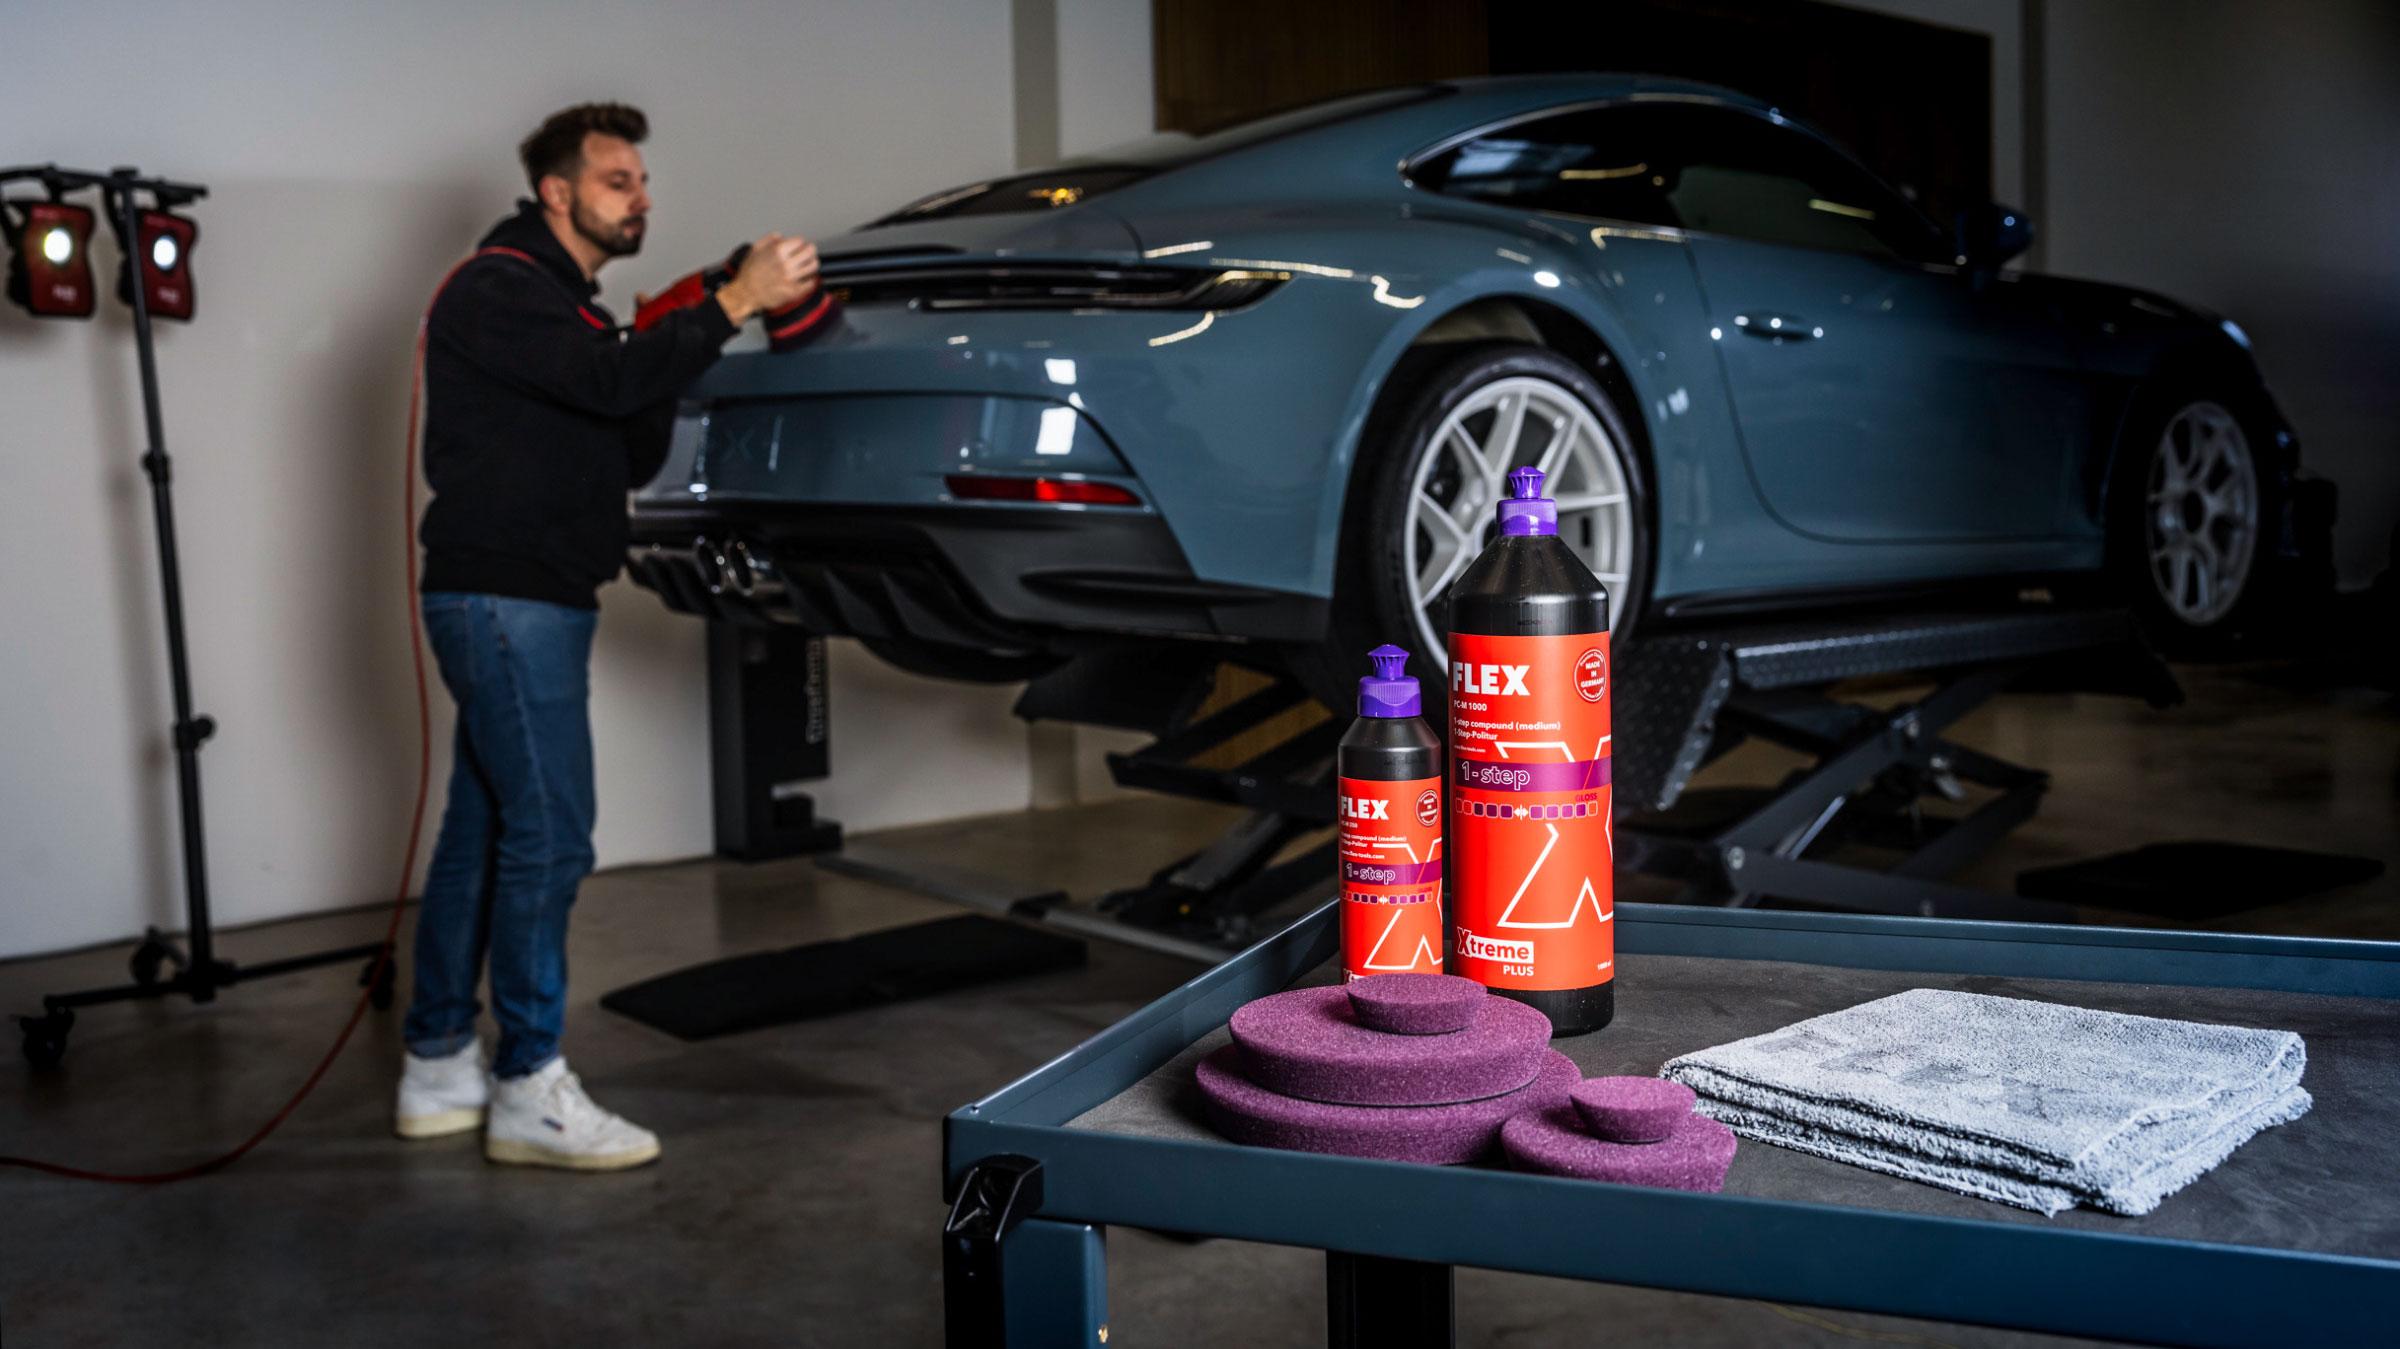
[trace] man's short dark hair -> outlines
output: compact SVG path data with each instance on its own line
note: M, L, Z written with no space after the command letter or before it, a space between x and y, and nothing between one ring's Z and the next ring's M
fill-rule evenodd
M581 169L583 144L587 135L597 133L640 144L647 135L647 118L640 109L617 102L579 104L551 114L518 148L530 184L538 194L541 179L555 174L573 180Z

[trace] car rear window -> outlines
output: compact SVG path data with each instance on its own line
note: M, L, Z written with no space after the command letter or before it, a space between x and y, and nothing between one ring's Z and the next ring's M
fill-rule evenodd
M1055 209L1093 197L1149 175L1153 170L1129 164L1062 168L995 179L948 190L925 197L874 223L886 225L971 216Z
M1071 160L1055 168L994 179L934 193L872 223L888 225L961 217L1054 209L1087 200L1161 172L1277 138L1455 92L1447 85L1422 85L1353 94L1269 113L1199 135L1180 132L1162 133Z
M1390 88L1320 100L1251 117L1199 133L1165 132L1116 146L1092 156L1092 160L1165 169L1245 148L1271 139L1442 97L1456 92L1452 85L1430 84Z

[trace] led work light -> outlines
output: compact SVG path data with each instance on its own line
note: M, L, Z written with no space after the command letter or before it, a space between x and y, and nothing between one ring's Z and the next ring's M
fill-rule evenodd
M0 217L10 254L6 286L7 298L38 318L87 318L94 312L95 288L89 250L95 222L91 209L65 201L8 202Z
M132 286L137 268L150 318L189 321L193 316L195 299L189 258L198 233L197 223L168 210L141 210L137 217L137 238L132 247L122 247L118 286L119 299L130 305L133 301Z

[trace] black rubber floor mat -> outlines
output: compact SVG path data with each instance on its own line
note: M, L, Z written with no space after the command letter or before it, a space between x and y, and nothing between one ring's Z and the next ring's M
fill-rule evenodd
M1077 967L1087 960L1083 942L976 915L963 915L859 936L719 960L658 977L603 995L601 1006L685 1040L697 1040L919 998L993 981Z
M2160 916L2205 919L2274 904L2373 879L2384 871L2383 863L2372 858L2222 842L2194 841L2162 843L2068 864L2027 870L2017 875L2016 890L2022 896Z

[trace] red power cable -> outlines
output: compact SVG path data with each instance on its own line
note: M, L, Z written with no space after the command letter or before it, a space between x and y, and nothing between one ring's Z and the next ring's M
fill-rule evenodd
M346 1046L368 1008L376 985L392 960L417 855L429 790L431 741L429 699L421 616L415 597L418 586L418 559L414 534L420 409L431 302L415 336L406 442L403 521L412 658L419 736L418 777L403 864L384 939L384 949L367 975L366 984L338 1035L302 1084L274 1115L234 1148L210 1159L177 1169L150 1173L123 1173L83 1168L30 1158L0 1155L0 1164L72 1179L134 1185L168 1184L210 1174L242 1158L280 1127L315 1089ZM436 299L463 266L488 252L524 257L513 250L491 249L456 264L435 290Z

